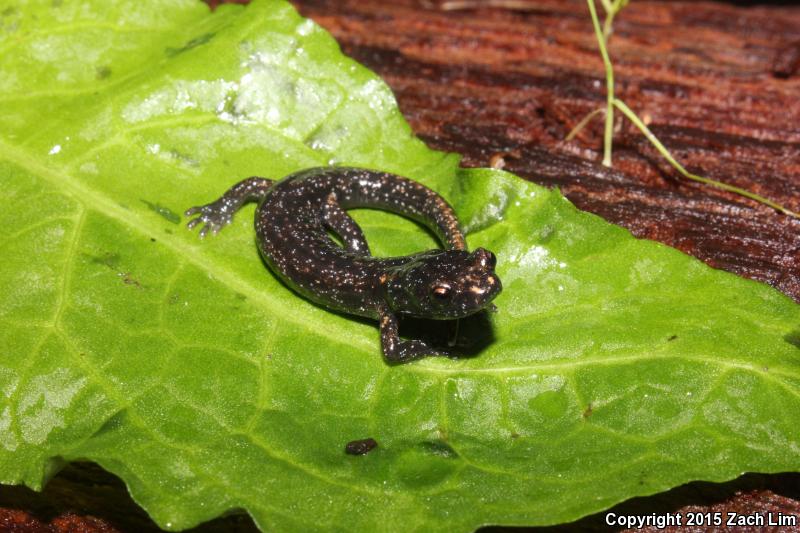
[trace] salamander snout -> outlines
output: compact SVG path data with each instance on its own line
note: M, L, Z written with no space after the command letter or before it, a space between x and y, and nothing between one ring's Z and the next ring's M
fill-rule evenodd
M438 251L419 254L416 259L399 271L387 288L390 305L396 311L424 318L441 319L453 319L465 317L487 308L502 289L501 281L494 271L496 259L493 253L481 247L471 253L464 251Z

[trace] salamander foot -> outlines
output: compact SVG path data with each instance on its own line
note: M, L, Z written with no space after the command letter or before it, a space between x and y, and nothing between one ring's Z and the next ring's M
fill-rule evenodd
M272 185L273 181L260 177L254 176L239 182L229 189L222 197L211 203L199 206L192 207L185 211L185 216L190 217L196 215L201 215L187 223L188 229L192 229L201 223L205 223L199 234L202 239L209 231L216 234L226 225L232 221L233 216L240 207L248 202L261 200Z
M391 350L387 350L386 343L383 347L384 356L387 362L392 363L404 363L425 357L436 356L448 356L448 354L437 350L429 346L422 341L418 340L398 340L393 346Z
M196 215L200 215L187 223L187 228L191 230L202 223L204 224L199 233L200 238L205 237L209 232L216 234L226 225L232 221L233 215L227 208L226 203L221 199L206 205L192 207L185 211L185 216L190 217Z

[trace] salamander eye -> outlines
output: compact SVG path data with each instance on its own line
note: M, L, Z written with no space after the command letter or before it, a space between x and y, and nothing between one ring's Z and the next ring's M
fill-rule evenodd
M434 298L438 300L443 301L448 299L451 293L451 287L446 284L440 284L433 286L431 292Z

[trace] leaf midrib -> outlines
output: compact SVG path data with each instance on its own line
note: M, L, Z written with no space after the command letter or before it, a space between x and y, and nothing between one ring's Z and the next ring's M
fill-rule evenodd
M88 189L65 173L59 174L37 163L4 142L0 139L0 155L35 175L43 177L52 185L59 183L67 185L70 194L84 207L71 239L69 250L74 251L80 239L81 229L85 218L86 208L90 208L118 221L145 235L158 231L140 217L135 217L139 225L135 224L126 217L124 212L104 195ZM181 253L186 261L206 271L211 271L208 265L215 266L224 274L216 278L234 290L248 294L268 308L273 307L271 301L264 296L264 292L241 280L232 272L227 269L219 267L214 260L204 261L193 259L196 255L183 253L187 250L184 244L173 237L162 239L161 243L169 241L170 247L177 253ZM84 364L68 349L70 357L109 397L119 409L127 409L139 427L165 446L185 450L184 446L170 441L151 429L150 425L140 418L132 403L123 401L117 390L94 370L90 365ZM240 433L273 458L298 469L327 484L352 490L356 492L375 495L375 491L328 477L320 472L296 461L270 447L256 435L251 433ZM59 291L59 295L53 329L57 330L61 315L66 307L66 295L70 274L67 273L63 287ZM308 324L299 320L296 313L289 313L283 308L280 316L289 318L290 322L301 325ZM342 342L339 337L327 334L331 327L322 332L318 326L314 330L336 342ZM367 352L373 351L364 347L348 344ZM35 359L30 357L28 368L33 366ZM213 482L214 478L203 472L208 481ZM264 506L270 511L281 512L269 506ZM69 339L62 336L62 341L69 343ZM242 501L248 501L253 504L251 499L245 497ZM225 427L220 421L214 418L215 422ZM64 332L56 332L58 336Z
M708 356L692 356L684 354L668 354L656 355L648 354L624 357L587 357L570 360L564 360L554 363L548 363L510 367L473 367L445 368L437 366L410 365L409 369L418 373L433 375L484 374L506 374L510 375L524 373L534 374L540 372L570 370L589 365L622 365L654 360L677 359L681 361L715 365L727 369L735 369L744 370L774 382L784 388L793 395L800 398L800 392L796 391L787 383L774 376L776 374L796 378L800 377L799 375L781 367L769 367L769 372L759 372L757 366L737 361L731 361L718 359Z
M297 326L337 343L341 342L341 330L331 325L330 320L313 321L316 325L312 331L307 327L311 317L298 313L295 309L275 304L267 296L267 291L261 290L244 280L234 272L217 261L202 254L198 254L188 245L173 235L166 234L158 241L164 244L187 262L205 272L212 273L215 279L227 286L232 290L246 295L254 301L259 303L271 316L280 317ZM146 237L159 233L159 229L135 212L124 211L105 195L87 187L67 173L59 172L39 163L31 157L0 140L0 156L23 168L32 174L43 178L55 188L65 189L79 203L121 223ZM352 337L348 340L348 344L359 351L369 354L375 351L376 341L362 334L352 333Z
M124 211L105 195L86 187L68 173L56 171L39 163L27 154L0 140L0 155L35 175L42 177L54 187L64 186L76 201L121 223L147 237L160 232L157 228L135 212ZM249 283L217 261L202 254L191 253L191 248L177 237L167 234L160 241L185 260L202 271L212 273L217 280L236 292L247 295L269 312L286 320L294 325L307 330L308 316L298 313L291 308L274 304L265 291ZM425 365L408 365L411 370L432 374L484 373L510 373L531 372L571 368L588 364L623 364L653 358L652 357L594 358L526 366L489 368L463 367L444 368ZM677 358L712 364L728 368L737 367L766 377L788 389L788 384L775 378L773 374L781 374L793 377L800 377L786 370L771 367L769 373L760 373L751 365L705 357L694 357L675 354ZM377 341L362 334L354 333L349 340L350 346L366 354L372 354L376 351ZM313 332L335 343L341 343L340 329L330 326L331 322L322 320L317 322Z

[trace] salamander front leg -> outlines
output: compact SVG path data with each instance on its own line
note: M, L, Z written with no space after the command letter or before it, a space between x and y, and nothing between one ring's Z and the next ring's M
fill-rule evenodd
M401 363L411 361L426 356L443 356L447 354L435 350L420 340L404 340L399 337L397 320L395 316L388 307L384 306L379 310L380 327L382 350L383 354L388 363Z
M326 226L337 235L341 238L347 251L366 256L370 255L369 247L362 231L358 225L341 207L338 203L335 193L331 193L327 198L322 210L322 217Z
M188 222L187 227L192 229L201 223L205 223L200 232L200 238L204 237L209 231L215 234L224 226L230 223L236 211L248 202L261 200L272 185L273 181L258 177L250 177L238 183L225 192L222 197L211 203L204 205L192 207L185 212L185 216L189 217L199 214L200 216Z

